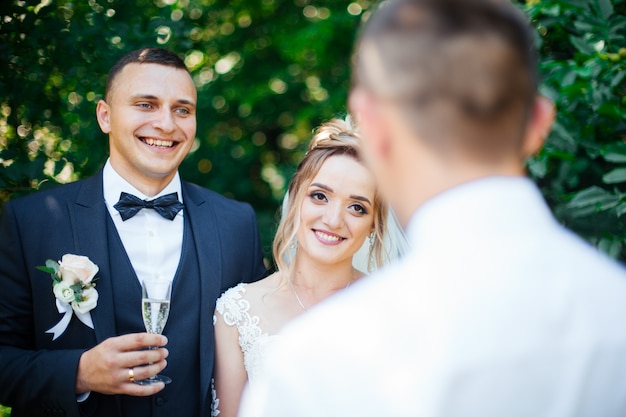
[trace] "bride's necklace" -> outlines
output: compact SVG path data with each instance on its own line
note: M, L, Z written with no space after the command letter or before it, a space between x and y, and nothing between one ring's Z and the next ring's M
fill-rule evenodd
M299 305L302 309L304 311L308 311L304 304L300 298L294 286L293 285L292 281L289 277L288 282L290 287ZM348 288L355 278L353 277L347 284L343 289Z
M298 295L298 294L294 287L291 279L288 279L289 284L292 291L298 303L302 309L303 311L307 311L307 308L306 308Z

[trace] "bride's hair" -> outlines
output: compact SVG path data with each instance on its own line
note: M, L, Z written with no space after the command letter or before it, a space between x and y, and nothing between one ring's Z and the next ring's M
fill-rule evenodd
M351 157L362 163L359 153L361 146L361 140L351 119L349 115L344 119L333 119L321 125L316 131L308 147L306 154L298 166L289 186L287 195L283 204L282 216L277 229L273 244L273 254L278 270L286 270L291 260L290 246L296 242L296 235L300 222L300 215L301 207L309 185L317 174L326 160L335 155L343 155ZM369 256L374 262L376 266L380 266L386 257L383 251L383 238L385 231L385 221L387 213L387 206L383 202L378 191L376 191L373 203L374 225L374 239L370 249Z

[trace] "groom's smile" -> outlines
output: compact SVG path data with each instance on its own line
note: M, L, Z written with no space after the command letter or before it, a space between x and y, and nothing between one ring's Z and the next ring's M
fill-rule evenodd
M184 70L157 64L140 64L135 63L127 65L117 76L106 101L99 101L97 112L99 122L103 131L109 134L112 167L125 179L139 182L144 189L140 190L149 196L157 194L173 177L178 167L193 145L196 131L196 90L190 75Z
M139 137L140 140L146 144L150 146L153 146L159 148L169 148L173 147L176 143L174 141L149 138L143 137Z

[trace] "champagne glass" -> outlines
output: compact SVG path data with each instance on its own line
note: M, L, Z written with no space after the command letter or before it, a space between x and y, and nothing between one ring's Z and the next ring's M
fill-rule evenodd
M170 307L171 287L171 283L168 281L153 279L146 279L141 282L142 290L142 314L145 327L148 333L157 334L161 334L168 318ZM135 380L135 383L142 385L148 385L160 382L167 384L173 381L169 377L162 375L154 375L142 380ZM156 349L156 347L150 347L150 349Z

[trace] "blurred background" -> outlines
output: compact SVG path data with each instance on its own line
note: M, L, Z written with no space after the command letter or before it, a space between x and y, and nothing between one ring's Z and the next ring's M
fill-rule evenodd
M314 128L324 120L345 114L351 49L359 25L373 5L369 0L78 0L1 0L0 5L0 203L37 190L93 175L107 158L107 137L100 132L95 117L95 105L103 95L107 71L123 53L145 46L160 46L177 52L192 72L199 93L198 130L195 146L181 168L182 177L252 205L257 212L261 236L269 264L277 210L290 177ZM517 3L529 16L535 28L542 76L541 92L556 101L558 120L543 150L528 162L528 167L560 221L620 261L626 261L624 216L626 212L626 4L624 0L531 0ZM10 411L0 406L0 416Z
M350 73L349 68L352 45L360 22L366 19L373 3L368 0L79 0L1 0L0 5L0 203L30 192L94 174L107 158L107 137L100 132L95 117L95 105L103 95L107 70L123 53L145 46L160 46L179 53L190 69L199 92L198 128L195 146L181 168L182 177L254 206L268 262L278 207L289 179L314 128L327 118L345 115ZM626 170L626 38L626 2L618 0L517 1L532 20L541 57L542 92L555 101L560 115L543 151L528 163L529 171L542 187L545 197L561 221L614 257L626 260L624 221Z

